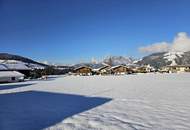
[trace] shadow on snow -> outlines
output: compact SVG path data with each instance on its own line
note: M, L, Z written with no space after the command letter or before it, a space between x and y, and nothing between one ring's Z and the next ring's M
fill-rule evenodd
M26 91L28 92L24 92L5 94L0 94L0 129L3 130L36 130L43 129L56 124L65 119L74 115L88 110L96 107L110 101L112 99L107 98L93 97L87 97L78 95L66 94L51 93L47 92L33 91Z
M13 84L9 83L11 84L1 85L0 86L0 90L14 89L15 88L26 87L32 85L33 85L33 83L27 84Z

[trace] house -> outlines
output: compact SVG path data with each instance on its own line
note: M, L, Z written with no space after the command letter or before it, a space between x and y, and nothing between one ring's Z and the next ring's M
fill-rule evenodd
M114 66L110 68L111 72L111 74L128 74L133 73L133 70L130 68L124 65L118 65Z
M0 65L6 67L8 71L17 71L25 75L25 76L29 76L30 74L31 69L24 64L22 63L16 63L12 62L14 63L3 63Z
M112 68L108 65L106 66L105 66L101 68L98 69L100 70L98 70L100 75L104 75L111 74L111 70L109 69Z
M140 66L135 69L135 72L138 73L146 73L155 72L157 70L155 68L149 65L142 65L144 66Z
M104 75L111 74L110 68L112 67L106 64L101 63L99 64L95 64L92 66L91 67L94 73L95 74L100 75Z
M0 71L0 81L1 83L8 82L17 82L25 80L24 79L24 74L20 73L16 71Z
M137 73L137 71L140 66L141 65L135 64L128 64L127 67L131 69L133 73Z
M92 75L92 68L84 65L82 66L77 67L72 71L76 74L74 75L79 75L83 76Z
M163 67L162 67L161 71L165 71L164 70L170 73L174 73L183 72L190 72L190 65L171 65Z

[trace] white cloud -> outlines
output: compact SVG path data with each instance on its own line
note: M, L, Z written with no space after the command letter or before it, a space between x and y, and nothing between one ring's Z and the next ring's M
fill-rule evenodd
M165 42L160 42L162 43L155 43L144 47L140 47L139 50L140 52L147 53L161 52L165 52L169 50L170 46L169 44Z
M140 52L144 53L148 53L163 52L169 52L167 51L174 52L172 51L185 52L190 51L190 37L188 37L187 33L183 32L179 32L181 33L178 33L176 37L174 39L172 43L165 42L155 43L152 44L144 47L140 47L139 50Z
M171 47L171 51L178 51L185 52L190 51L190 37L188 37L188 35L184 32L180 32L182 33L178 33L178 34L175 38L173 42Z

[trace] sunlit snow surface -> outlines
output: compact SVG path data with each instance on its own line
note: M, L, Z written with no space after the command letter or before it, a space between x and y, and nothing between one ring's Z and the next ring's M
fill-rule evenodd
M0 94L8 94L22 92L35 91L53 93L77 95L82 95L85 97L94 97L110 99L112 100L100 105L95 106L90 109L83 111L66 118L64 118L60 121L47 127L43 127L43 129L54 130L189 130L190 128L190 73L180 73L178 74L144 74L120 76L63 76L47 81L32 81L16 84L30 84L27 86L18 87L6 89L0 89ZM8 107L12 104L9 101L3 104ZM62 104L60 101L54 109L58 109ZM24 128L30 129L30 125ZM16 123L16 120L10 123ZM4 110L0 109L0 113ZM2 117L0 114L0 121ZM6 120L9 121L8 116ZM24 123L20 125L26 125ZM6 110L7 113L9 110Z

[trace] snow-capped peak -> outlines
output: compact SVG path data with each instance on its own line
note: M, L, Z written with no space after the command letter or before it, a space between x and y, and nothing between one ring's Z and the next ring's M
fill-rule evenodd
M134 59L133 64L135 64L139 62L140 61L142 61L142 57L141 59L135 60Z
M164 59L168 60L166 61L171 61L172 62L171 65L177 65L176 61L175 61L178 57L181 58L184 54L184 52L169 52L164 54Z
M103 62L108 64L115 65L128 64L132 64L134 60L133 59L129 57L119 56L109 56L111 57L107 57L106 60L105 58Z

